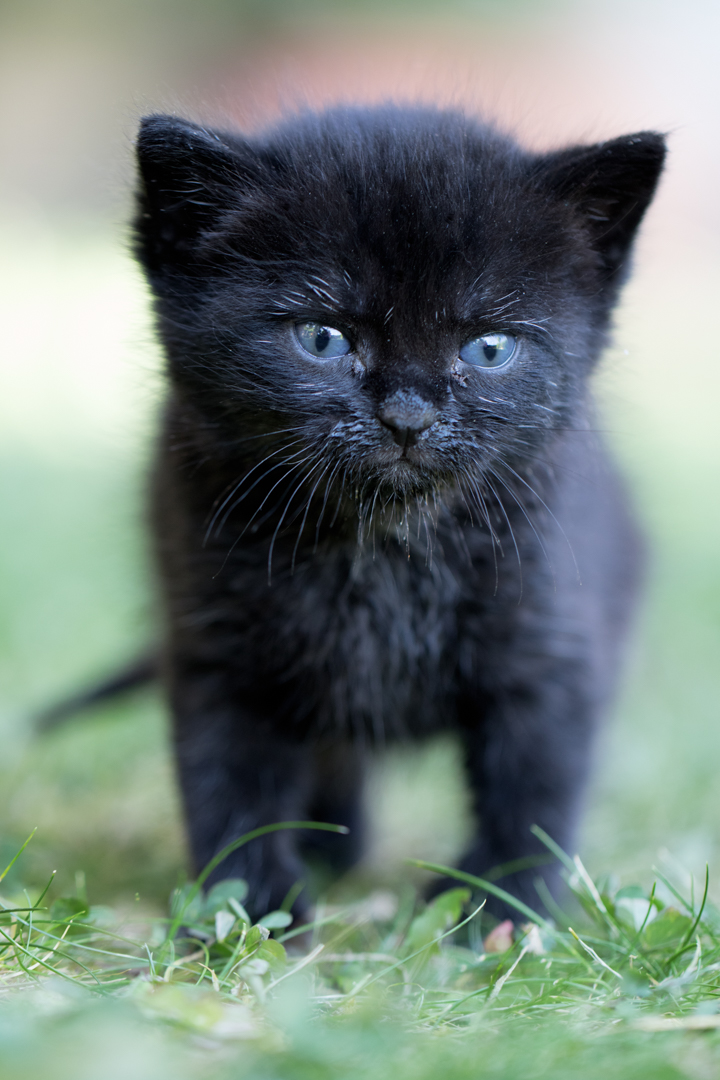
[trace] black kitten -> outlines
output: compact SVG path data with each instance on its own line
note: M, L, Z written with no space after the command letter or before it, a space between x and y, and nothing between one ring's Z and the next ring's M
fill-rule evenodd
M386 107L303 116L252 140L159 115L144 121L139 138L140 184L136 250L152 286L170 387L153 486L153 518L167 624L164 666L173 710L178 761L194 860L199 868L231 840L261 824L307 818L350 825L350 837L316 833L308 837L339 870L361 855L362 745L452 729L463 741L480 830L461 866L476 875L543 850L529 830L535 822L563 846L571 845L594 729L615 683L620 648L636 590L638 550L615 475L595 433L587 382L603 345L634 235L652 195L665 157L662 137L648 133L538 156L458 113ZM215 875L246 878L255 914L277 907L303 874L295 833L283 831L256 841L227 858ZM500 883L537 907L536 869L525 868Z

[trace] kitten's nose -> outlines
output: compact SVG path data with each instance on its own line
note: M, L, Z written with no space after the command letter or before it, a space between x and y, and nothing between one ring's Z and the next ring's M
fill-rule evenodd
M381 423L391 431L394 441L402 447L411 446L416 442L419 435L433 425L437 418L437 411L433 405L414 390L398 390L382 402L376 414Z

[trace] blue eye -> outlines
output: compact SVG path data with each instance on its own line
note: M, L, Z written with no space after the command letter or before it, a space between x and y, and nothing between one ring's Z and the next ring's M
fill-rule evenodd
M501 368L509 363L516 349L516 340L514 336L501 333L492 333L475 338L465 343L459 351L459 356L464 362L473 366L488 368Z
M303 350L312 356L321 359L331 359L343 356L349 353L352 347L349 340L336 328L318 323L309 322L295 324L294 328L296 337Z

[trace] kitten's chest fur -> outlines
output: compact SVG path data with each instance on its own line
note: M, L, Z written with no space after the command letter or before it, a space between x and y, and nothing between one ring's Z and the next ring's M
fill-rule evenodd
M277 588L257 601L265 606L265 616L273 625L274 650L268 652L260 644L258 661L266 666L269 680L292 689L286 704L288 723L308 725L317 733L333 732L362 740L382 741L399 736L430 731L441 726L452 697L458 633L458 602L461 590L457 577L442 556L436 556L430 565L409 554L404 543L389 539L381 552L340 550L320 554L319 561L300 564L292 577L278 581ZM247 598L247 582L241 574L230 586Z

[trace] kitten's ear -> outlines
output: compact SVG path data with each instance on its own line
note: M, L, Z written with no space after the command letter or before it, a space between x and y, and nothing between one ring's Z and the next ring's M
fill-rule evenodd
M226 136L174 117L155 115L142 120L137 142L137 153L139 169L138 212L135 223L138 255L147 269L154 272L170 265L185 269L192 262L196 240L206 231L212 229L223 213L237 204L238 189L245 184L252 169L252 152L233 136Z
M561 200L576 206L591 234L593 245L601 257L607 280L616 283L620 280L635 233L655 191L665 158L666 150L664 136L654 132L642 132L591 146L571 148L543 156L538 163L535 177L541 189Z

